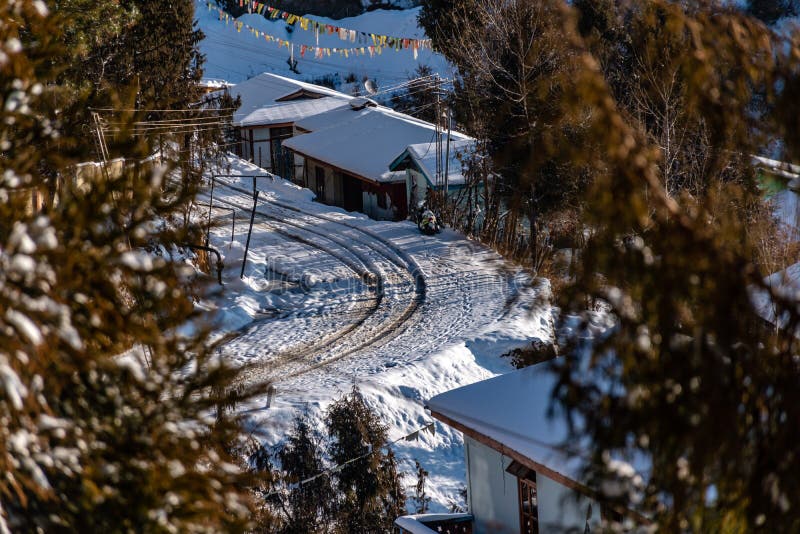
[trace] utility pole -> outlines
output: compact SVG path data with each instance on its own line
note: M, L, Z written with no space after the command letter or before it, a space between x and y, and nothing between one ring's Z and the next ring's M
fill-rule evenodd
M256 190L254 194L253 200L254 200L251 216L248 234L246 241L246 245L244 253L243 261L240 275L240 279L243 279L244 274L245 270L251 235L255 217L258 198L260 191Z
M445 112L446 113L447 127L447 132L446 147L444 165L444 204L446 209L449 184L449 163L450 145L451 131L452 119L449 107Z
M210 236L210 229L212 216L213 200L215 181L215 177L212 173L211 182L209 209L208 216L207 231L205 241L205 246L209 246Z
M438 73L435 78L435 83L434 87L436 99L435 112L435 149L436 165L435 164L436 185L437 189L441 184L441 177L442 171L441 158L442 154L440 122L440 93L439 89L440 85L440 81Z

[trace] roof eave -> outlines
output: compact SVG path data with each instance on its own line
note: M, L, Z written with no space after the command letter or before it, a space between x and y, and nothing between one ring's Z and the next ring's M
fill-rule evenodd
M588 496L593 496L597 493L587 486L518 452L514 449L448 416L429 407L432 416L446 424L458 430L479 442L517 461L532 470L542 474L555 481L565 486Z
M492 438L453 419L430 407L426 406L433 417L479 442L535 471L560 484L595 500L603 501L602 497L599 492L528 457ZM652 520L638 512L631 509L610 505L613 510L638 522L645 525L652 524Z

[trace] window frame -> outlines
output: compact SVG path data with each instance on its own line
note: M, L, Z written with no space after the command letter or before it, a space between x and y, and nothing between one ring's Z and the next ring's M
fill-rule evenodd
M517 478L518 482L518 502L520 517L520 530L521 534L539 534L538 495L538 489L536 481L536 473L532 472L524 478ZM535 480L528 480L532 478ZM528 505L526 510L526 504Z
M533 470L515 460L513 460L505 470L517 478L517 499L519 514L519 526L521 534L539 534L538 494L537 473ZM525 520L529 520L528 524Z

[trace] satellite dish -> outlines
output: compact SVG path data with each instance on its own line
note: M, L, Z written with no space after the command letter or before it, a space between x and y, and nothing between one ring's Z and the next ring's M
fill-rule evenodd
M375 95L377 92L377 87L376 87L374 82L371 80L367 78L363 82L366 92L371 95Z

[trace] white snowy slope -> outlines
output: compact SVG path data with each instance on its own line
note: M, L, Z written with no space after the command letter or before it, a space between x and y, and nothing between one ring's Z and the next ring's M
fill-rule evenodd
M250 431L271 446L281 442L295 415L305 412L320 426L324 409L356 383L388 428L391 440L407 435L433 421L423 407L426 400L443 392L512 370L508 359L499 356L535 338L550 339L553 323L546 302L535 304L549 295L547 285L531 288L525 277L507 265L497 254L449 230L432 237L422 236L412 222L381 222L312 201L313 193L280 179L258 178L259 199L243 281L239 279L252 201L252 179L240 175L266 174L248 162L231 157L218 173L235 175L215 179L213 216L219 225L211 229L211 244L225 255L224 290L217 298L204 304L218 320L220 332L238 331L240 335L222 348L223 357L236 364L255 363L244 380L273 380L276 390L271 400L267 396L239 409L248 416ZM414 485L413 462L417 458L430 473L430 488L435 510L445 510L464 484L463 443L457 432L438 424L436 436L421 432L418 441L402 441L395 445L410 489ZM235 211L235 233L231 242L231 209ZM198 206L198 213L204 221L208 208ZM208 203L208 190L200 201Z
M257 38L245 28L238 32L232 23L220 22L216 5L209 11L207 0L195 2L196 17L205 37L200 43L201 52L205 55L204 77L208 79L220 79L235 83L245 80L263 72L270 72L306 81L328 75L336 75L341 83L351 74L358 81L368 78L377 81L378 89L406 81L420 65L427 65L444 78L452 78L452 68L442 56L429 50L420 50L416 60L411 49L402 50L384 49L381 54L344 57L336 53L317 60L312 54L300 55L301 45L343 48L362 46L341 40L337 35L319 35L319 46L314 31L305 31L298 27L290 32L285 21L268 19L258 14L243 15L239 20L251 27L294 44L294 56L299 74L290 71L288 62L290 51L276 43ZM375 10L358 16L335 20L308 14L309 18L348 29L398 37L424 38L424 31L418 26L417 19L420 8L402 10Z

